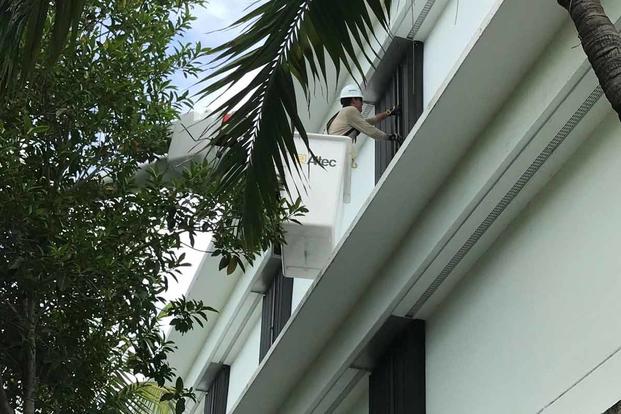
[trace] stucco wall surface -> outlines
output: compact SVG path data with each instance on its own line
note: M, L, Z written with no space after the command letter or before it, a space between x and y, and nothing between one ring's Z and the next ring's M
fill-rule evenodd
M498 0L477 0L475 7L462 0L450 0L440 15L428 37L424 41L425 45L424 54L424 105L427 106L439 89L468 45L479 31L484 20Z
M621 153L621 126L617 118L611 115L600 126L470 271L428 320L427 331L427 406L429 414L456 412L469 413L600 413L621 398L621 353L609 356L620 347L621 283L621 193L616 190L621 172L619 157ZM602 365L581 381L584 376L605 360Z
M255 322L255 325L246 341L231 366L230 370L229 387L227 399L227 411L230 411L234 404L239 398L243 390L259 365L259 351L261 331L261 323L260 318Z

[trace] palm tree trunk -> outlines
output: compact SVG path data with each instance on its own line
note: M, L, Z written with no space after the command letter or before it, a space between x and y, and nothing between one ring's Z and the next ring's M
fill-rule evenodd
M621 36L606 14L600 0L556 0L559 4L567 10L575 24L584 50L591 64L605 94L621 120ZM607 410L602 414L621 414L621 401Z
M597 76L606 96L621 119L621 36L606 14L599 0L556 0L559 4L567 10L575 24L584 50Z

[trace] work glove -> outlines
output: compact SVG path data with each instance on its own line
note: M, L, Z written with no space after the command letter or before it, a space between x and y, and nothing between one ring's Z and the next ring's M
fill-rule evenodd
M386 110L386 114L388 117L393 116L397 116L401 114L401 109L399 105L396 105L390 108L391 109Z
M392 133L388 135L388 140L392 142L396 142L400 145L402 144L403 140L403 139L400 135L395 133Z

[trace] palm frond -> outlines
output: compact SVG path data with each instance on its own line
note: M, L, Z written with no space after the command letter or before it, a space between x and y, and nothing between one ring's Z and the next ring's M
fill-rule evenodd
M159 386L154 382L150 381L139 381L133 380L126 374L119 372L110 379L106 388L100 393L96 410L99 413L108 414L118 413L125 414L173 414L175 411L175 403L171 401L161 401L161 397L165 394L173 391L173 389Z
M200 93L204 96L216 94L240 82L245 75L254 71L257 73L246 87L216 107L210 114L219 118L226 114L232 114L228 122L219 127L214 142L225 150L218 166L224 188L234 186L245 190L240 227L241 238L251 245L256 245L271 212L277 208L279 199L279 185L284 184L279 179L288 171L300 171L292 134L296 129L308 147L308 138L297 109L294 79L298 81L307 97L312 82L328 82L326 59L330 59L336 68L337 76L344 67L348 72L364 75L357 56L373 39L374 21L378 21L384 31L388 29L391 0L351 0L345 1L323 0L272 0L259 5L232 25L246 27L237 38L213 49L217 69L204 81L208 84Z
M4 90L15 82L19 75L26 77L31 70L42 47L42 41L46 25L51 18L52 25L50 42L46 46L49 51L48 55L50 62L55 61L65 47L71 31L75 32L84 7L84 0L56 0L52 3L46 0L0 0L0 90Z

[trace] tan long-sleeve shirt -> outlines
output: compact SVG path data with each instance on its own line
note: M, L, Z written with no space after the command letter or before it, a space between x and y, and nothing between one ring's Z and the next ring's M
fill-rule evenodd
M353 138L358 135L359 132L379 140L388 140L388 135L374 126L373 125L379 122L380 115L365 119L355 107L351 106L348 106L341 109L330 125L327 132L331 135L347 135ZM348 134L353 128L355 130Z

